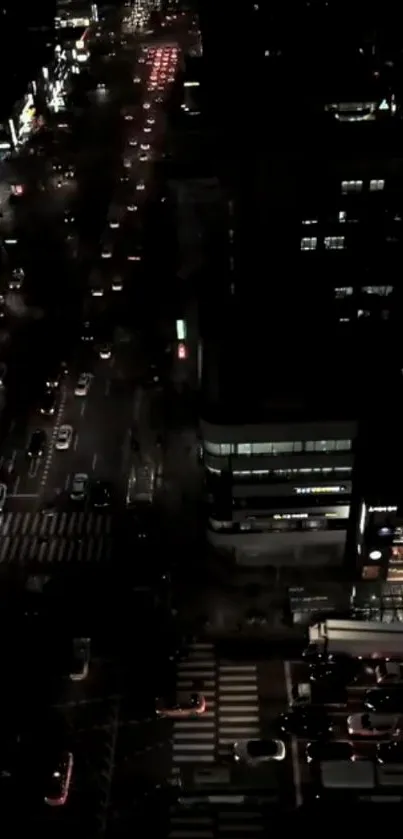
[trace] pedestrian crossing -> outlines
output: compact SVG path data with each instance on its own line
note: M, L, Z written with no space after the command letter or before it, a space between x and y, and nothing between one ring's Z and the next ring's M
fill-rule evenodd
M42 538L53 537L75 537L108 535L111 531L111 515L102 513L70 512L60 512L53 515L44 515L43 513L17 512L0 513L0 537L25 536L37 536Z
M48 516L38 513L20 512L0 514L0 564L36 564L90 562L98 563L108 561L112 556L111 516L99 513L63 512Z
M176 685L178 694L192 691L199 683L207 704L207 709L200 718L175 720L173 727L173 758L173 775L179 774L179 767L184 764L212 764L215 760L216 732L216 659L213 645L206 643L193 643L189 651L187 658L178 664Z
M260 736L258 677L256 665L217 660L214 645L209 643L193 643L186 659L178 664L176 685L178 694L198 689L206 698L207 708L204 714L196 719L177 720L173 723L172 744L172 783L176 786L181 776L192 767L207 768L224 762L229 757L231 745L237 740ZM214 810L210 807L185 809L178 805L171 806L168 838L173 839L243 839L262 836L265 829L261 813L252 806L244 805L232 808L226 803Z
M218 669L218 692L217 707L218 751L219 755L228 753L228 747L236 741L240 739L258 738L260 734L260 722L258 688L258 677L256 664L243 664L219 662Z

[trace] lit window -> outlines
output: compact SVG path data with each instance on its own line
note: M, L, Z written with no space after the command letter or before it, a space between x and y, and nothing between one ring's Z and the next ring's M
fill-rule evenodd
M384 188L385 184L385 180L383 179L379 179L377 180L372 180L370 181L370 185L369 187L370 191L382 191Z
M272 452L272 443L253 443L252 446L252 452L254 455L265 454L271 454Z
M316 452L331 452L336 450L339 451L347 451L351 450L352 442L351 440L320 440L316 441L305 441L305 451Z
M345 194L352 193L352 192L356 193L361 191L363 187L363 180L346 180L342 181L341 188L342 193Z
M329 249L338 250L344 249L345 245L345 236L328 236L330 237L325 237L324 241L325 249Z
M362 292L368 294L380 296L386 296L390 295L393 291L393 286L366 286L362 288Z
M334 291L336 299L342 299L346 297L351 296L353 293L353 287L338 287L334 289Z
M292 453L294 450L294 442L277 442L273 444L272 453L275 455Z
M245 444L238 444L237 447L237 454L240 455L248 455L248 456L252 454L252 444L248 443L243 443Z
M315 250L317 246L317 237L305 237L301 239L301 250L306 251Z

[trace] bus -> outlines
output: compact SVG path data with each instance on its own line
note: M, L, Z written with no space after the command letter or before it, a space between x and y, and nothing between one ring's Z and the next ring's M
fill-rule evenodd
M403 660L403 624L399 622L391 623L371 622L356 620L345 620L329 619L312 625L309 629L309 646L305 652L305 657L309 657L309 650L311 649L314 657L326 657L333 654L346 654L357 658Z
M150 461L146 463L141 463L133 466L130 473L129 478L126 497L126 502L127 506L134 506L138 504L146 504L151 505L154 500L156 481L156 468L154 463Z

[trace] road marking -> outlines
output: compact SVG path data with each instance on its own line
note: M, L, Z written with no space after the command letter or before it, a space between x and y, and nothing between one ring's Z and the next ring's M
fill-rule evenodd
M64 485L64 490L67 491L70 483L70 479L71 477L69 473L66 477Z
M96 467L97 461L97 453L94 453L92 460L92 470L94 471Z
M86 407L86 403L84 400L81 405L80 414L83 418L85 411Z
M79 438L78 432L75 436L73 444L73 448L75 452L76 451L78 446L78 436Z
M62 420L67 397L67 393L65 389L62 390L61 396L59 405L53 428L51 437L47 452L46 458L40 484L42 489L45 487L49 474L53 458L55 445L56 440Z
M293 772L295 792L295 800L297 809L302 805L303 799L301 789L301 777L298 754L298 748L297 739L293 736L291 739L291 748ZM284 661L284 672L287 700L290 707L293 703L292 679L290 661Z
M17 477L14 484L13 490L13 494L16 495L18 494L18 489L20 481L20 476L17 476Z
M37 458L31 462L28 472L28 477L33 480L36 476L38 471L39 465L39 459Z
M105 388L105 392L104 390L105 396L109 396L110 392L111 383L109 379L106 381Z
M11 498L15 498L30 499L37 498L39 494L37 493L19 493L15 491L15 487L19 484L19 479L18 477L14 488L14 492L9 494L8 497Z

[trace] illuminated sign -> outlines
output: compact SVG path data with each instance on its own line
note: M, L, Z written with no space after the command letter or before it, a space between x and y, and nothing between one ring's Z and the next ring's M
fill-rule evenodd
M344 486L320 486L316 487L298 487L294 489L297 494L336 494L341 492L345 492L347 488Z
M371 506L373 507L369 507L369 512L372 513L382 513L397 512L397 506Z
M177 339L181 342L186 340L186 325L184 320L177 320L176 323L176 327Z

